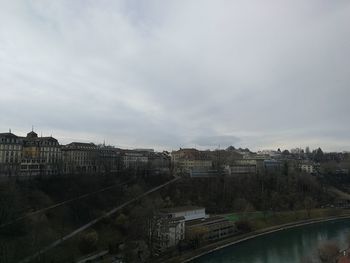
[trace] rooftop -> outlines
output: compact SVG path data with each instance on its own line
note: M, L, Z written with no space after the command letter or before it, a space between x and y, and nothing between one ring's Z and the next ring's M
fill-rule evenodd
M186 223L187 226L204 225L217 224L215 223L229 222L229 220L221 216L214 216L212 217L201 219L192 220L187 222Z
M205 209L204 207L192 206L181 206L183 207L166 208L160 210L161 212L166 213L174 213L190 211L197 210L201 210Z

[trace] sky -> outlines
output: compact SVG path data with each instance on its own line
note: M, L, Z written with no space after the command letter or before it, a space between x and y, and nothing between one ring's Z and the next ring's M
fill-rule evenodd
M346 0L331 1L327 0L151 0L56 0L0 0L0 133L10 130L21 137L32 129L45 136L52 135L63 144L75 141L105 143L125 148L149 148L170 150L182 147L195 147L203 149L225 148L230 145L253 149L288 149L296 147L320 147L327 151L350 151L350 2Z

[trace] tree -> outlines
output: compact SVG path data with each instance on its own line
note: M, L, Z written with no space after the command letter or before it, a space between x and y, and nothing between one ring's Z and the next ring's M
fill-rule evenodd
M124 234L126 233L129 226L129 222L128 217L124 214L122 213L116 218L115 223L114 221L116 228L117 226L119 230Z
M305 210L307 211L307 215L310 219L310 215L312 208L316 207L315 206L315 202L314 199L308 196L308 198L307 196L304 200L304 204Z
M196 244L196 246L199 246L202 241L204 241L205 237L209 232L208 228L203 226L197 226L193 228L188 232L187 238L190 240L194 241Z
M323 263L331 263L335 262L335 259L336 257L339 253L339 248L337 244L333 242L327 242L325 243L319 247L318 252L320 261Z
M244 212L248 210L250 210L250 209L252 206L246 199L242 198L236 198L234 201L234 202L233 206L235 211L240 212Z
M81 235L78 246L79 246L79 250L84 254L87 254L92 252L96 250L97 249L98 237L98 233L94 230L92 230L87 233Z
M309 156L310 154L310 149L308 145L305 150L306 155Z
M321 148L317 148L319 149L313 151L313 157L314 161L319 162L323 161L324 157L324 154Z
M282 153L282 155L286 156L290 155L290 152L288 150L284 150Z

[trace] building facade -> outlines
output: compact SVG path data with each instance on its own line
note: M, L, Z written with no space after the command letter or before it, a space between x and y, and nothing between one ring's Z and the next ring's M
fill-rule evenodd
M185 218L183 217L170 218L163 214L157 214L153 219L151 223L150 230L150 234L152 242L153 249L159 253L161 253L169 249L174 248L178 245L180 241L185 239Z
M60 146L57 140L52 137L39 137L34 131L30 131L25 138L9 133L0 133L0 174L7 176L31 176L57 174L60 171L62 163Z
M186 223L186 239L191 240L199 238L203 241L214 241L232 236L236 233L236 227L234 223L223 217L219 216L214 216L205 219L199 220L194 220Z
M64 173L69 174L81 174L102 173L118 172L121 168L121 153L120 149L110 146L100 145L96 145L93 143L74 142L66 145L62 148L63 156L64 169Z
M51 137L39 137L34 131L30 131L22 140L23 144L22 151L22 156L20 170L20 176L26 176L49 175L57 174L61 171L62 161L61 148L58 142L55 138Z
M17 136L10 132L8 133L0 133L0 176L14 176L19 174L21 160L22 158L22 146L23 148L22 138Z
M148 164L149 158L149 153L148 151L132 150L127 150L123 151L123 160L124 168L128 169L129 168L135 169L140 168L146 168Z

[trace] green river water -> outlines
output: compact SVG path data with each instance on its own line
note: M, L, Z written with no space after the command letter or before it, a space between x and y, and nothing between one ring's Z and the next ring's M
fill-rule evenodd
M350 233L350 219L345 220L338 220L310 225L289 229L259 237L228 247L204 256L193 261L196 263L267 263L300 263L304 257L315 257L318 246L328 240L336 240L343 250L346 246L346 238Z

